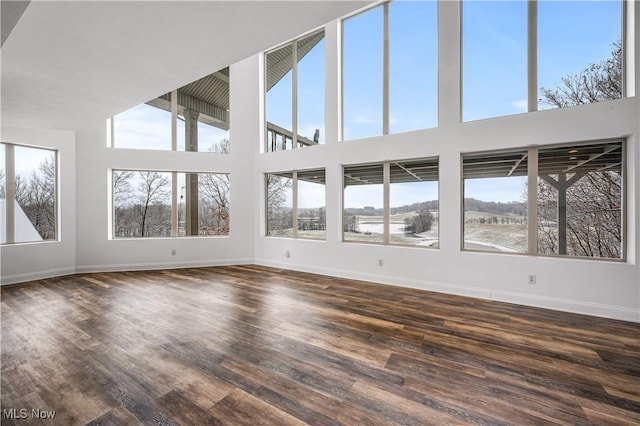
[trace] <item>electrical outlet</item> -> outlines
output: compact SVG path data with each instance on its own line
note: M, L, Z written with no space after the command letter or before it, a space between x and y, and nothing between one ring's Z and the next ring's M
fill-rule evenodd
M175 248L171 250L171 255L174 256L176 255L177 251Z
M285 251L285 256L287 259L290 258L290 251L288 250Z
M528 276L528 284L536 284L536 275L531 274L529 275Z
M378 266L382 267L383 265L383 259L379 259L378 262Z

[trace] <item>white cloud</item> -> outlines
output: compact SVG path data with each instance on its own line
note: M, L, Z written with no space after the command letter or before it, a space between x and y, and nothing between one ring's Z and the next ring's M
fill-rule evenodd
M525 98L524 100L517 100L512 102L512 106L513 106L522 112L527 112L528 108L528 102Z

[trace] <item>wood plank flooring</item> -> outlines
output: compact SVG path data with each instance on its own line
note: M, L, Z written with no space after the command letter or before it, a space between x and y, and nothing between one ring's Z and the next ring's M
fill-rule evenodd
M1 394L3 425L49 424L70 425L219 425L374 425L381 424L426 425L640 424L640 324L624 322L257 266L236 266L143 272L83 274L2 287ZM55 417L44 421L35 416L55 410Z

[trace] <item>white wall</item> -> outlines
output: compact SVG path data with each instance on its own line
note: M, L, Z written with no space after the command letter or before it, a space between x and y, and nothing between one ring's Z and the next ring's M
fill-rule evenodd
M0 272L0 284L7 284L69 274L75 272L76 241L75 182L75 133L66 131L53 131L2 127L2 141L7 142L49 148L58 150L59 165L58 176L59 226L58 231L59 241L3 245L0 248L1 265Z
M255 192L252 180L253 160L252 148L247 144L234 142L253 138L253 133L247 134L247 127L233 123L244 123L247 112L255 116L251 109L257 98L258 88L244 83L250 78L241 64L230 69L231 93L230 130L231 154L179 152L107 148L105 121L90 123L78 130L78 160L76 166L79 178L77 183L78 205L77 272L151 269L253 263L254 255L253 246L254 220L251 194ZM230 172L231 193L230 198L230 235L226 237L143 238L137 239L110 239L108 234L109 190L108 178L110 169L158 170L194 172ZM171 255L174 248L177 255ZM246 105L244 109L236 106Z
M336 109L338 82L336 73L327 74L327 98L333 103L327 107L327 145L305 149L256 155L255 186L261 188L263 196L255 208L258 232L255 238L256 263L266 265L485 298L640 322L640 231L638 221L640 210L639 182L640 166L640 103L637 97L559 110L552 110L465 123L460 123L459 29L450 22L457 22L458 6L453 2L443 2L440 6L440 123L439 128L338 143ZM627 136L627 173L626 222L627 258L625 262L558 258L461 251L461 203L460 154L465 152L604 139ZM341 242L342 182L342 165L397 159L418 158L440 156L440 250ZM267 172L323 167L327 170L327 240L323 242L265 237L262 175ZM339 24L335 22L326 25L328 70L336 69L339 57L337 47ZM527 274L537 274L537 282L534 286L527 283ZM638 58L636 54L636 81L640 81ZM259 79L260 67L254 67L255 79ZM384 267L378 267L378 259L384 259ZM290 258L285 258L285 251L292 253Z

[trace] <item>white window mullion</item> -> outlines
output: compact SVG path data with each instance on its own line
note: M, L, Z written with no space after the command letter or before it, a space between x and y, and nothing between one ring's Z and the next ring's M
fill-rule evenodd
M297 209L298 203L298 175L297 171L293 171L293 180L292 203L292 220L293 234L293 238L298 238L298 213Z
M10 144L5 144L5 168L6 172L5 177L5 195L6 199L5 206L6 210L5 214L6 228L6 243L8 244L15 243L15 174L15 154L14 145Z
M297 127L297 115L298 110L297 105L297 90L298 86L297 69L297 45L298 41L294 41L292 44L292 148L298 148L297 139L298 134Z
M390 71L389 60L390 56L389 47L389 1L383 5L383 130L382 128L383 135L389 135L389 89Z
M179 235L178 210L178 193L177 172L172 172L172 185L171 208L171 236L175 237ZM177 151L177 90L171 91L171 139L172 151Z
M388 245L390 242L390 175L390 163L386 161L383 165L383 244Z
M528 24L527 35L527 67L528 71L527 75L528 81L527 91L528 107L528 112L533 112L538 110L538 78L537 74L538 64L537 52L538 40L537 34L538 30L538 13L537 0L528 0L528 16L527 20Z
M538 239L537 232L538 215L537 214L537 191L538 169L538 148L529 148L527 156L527 164L528 176L527 185L528 203L527 207L528 245L528 254L532 255L536 255L538 250L537 239Z

